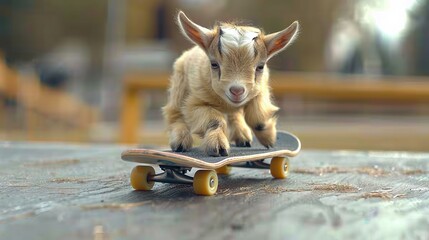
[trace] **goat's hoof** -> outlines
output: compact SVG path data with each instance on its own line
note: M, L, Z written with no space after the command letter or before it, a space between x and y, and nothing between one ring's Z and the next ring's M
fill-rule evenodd
M267 149L274 148L273 144L270 144L265 146Z
M268 149L273 148L274 148L275 142L267 141L264 142L260 141L260 142L264 147Z
M188 149L181 144L177 145L172 145L171 148L173 152L186 152L190 149Z
M175 149L173 148L174 153L175 152L184 152L184 148L181 144L176 148Z
M226 149L222 148L220 148L219 151L220 155L223 156L228 156L228 151Z
M193 141L192 137L190 133L185 131L173 130L170 135L170 138L169 143L172 151L175 152L185 152L189 151L192 147L192 143Z
M276 133L272 134L269 132L259 132L259 136L257 135L259 143L268 149L274 147L276 142Z
M208 155L214 157L224 156L228 156L228 150L224 148L220 147L221 148L216 148L208 149L207 152Z
M237 139L236 144L236 146L239 147L251 147L251 145L250 141L238 141Z

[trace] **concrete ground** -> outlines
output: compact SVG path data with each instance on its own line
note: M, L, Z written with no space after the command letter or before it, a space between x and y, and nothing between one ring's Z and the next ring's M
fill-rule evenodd
M220 178L218 193L211 197L196 196L190 186L162 184L156 184L151 192L133 191L129 184L129 173L136 164L120 161L120 154L127 146L109 145L77 145L53 143L0 142L0 239L200 239L425 239L429 238L429 154L408 152L338 151L317 151L304 149L297 157L292 159L289 178L284 180L273 180L268 171L251 169L233 169L231 174Z

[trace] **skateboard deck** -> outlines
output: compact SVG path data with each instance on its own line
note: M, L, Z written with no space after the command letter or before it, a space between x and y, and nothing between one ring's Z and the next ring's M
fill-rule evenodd
M218 178L217 174L228 174L232 166L237 167L255 168L270 169L271 175L275 178L280 179L287 178L289 166L289 161L287 157L293 157L297 155L300 150L301 146L299 139L295 136L287 132L277 132L277 140L274 147L268 149L255 140L252 144L252 147L237 147L232 145L228 156L214 157L207 156L200 148L194 148L187 152L173 152L169 150L139 149L133 149L124 151L120 157L125 161L147 164L144 166L137 166L132 170L130 180L132 187L136 190L151 190L155 182L182 184L192 184L195 194L209 196L215 194L218 186ZM193 177L186 174L192 169L190 168L199 168L204 170L198 170ZM154 168L147 165L159 165L163 172L156 174ZM268 158L272 158L269 163L263 161Z
M200 148L194 148L187 152L173 152L170 150L137 149L126 150L122 154L122 159L127 161L146 164L167 165L208 169L217 169L224 166L242 162L252 161L275 157L277 156L294 157L300 151L301 145L299 139L291 133L285 132L278 132L276 144L273 148L268 149L262 145L256 140L252 143L252 147L238 147L232 145L228 156L214 157L207 156Z

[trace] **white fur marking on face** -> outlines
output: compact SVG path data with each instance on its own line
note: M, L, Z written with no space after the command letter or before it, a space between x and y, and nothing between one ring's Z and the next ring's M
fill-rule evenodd
M250 54L254 54L253 39L258 36L259 33L257 32L248 31L240 30L236 28L222 27L224 28L221 28L223 33L221 36L221 43L223 48L221 49L227 52L231 49L235 49L242 46L247 47Z

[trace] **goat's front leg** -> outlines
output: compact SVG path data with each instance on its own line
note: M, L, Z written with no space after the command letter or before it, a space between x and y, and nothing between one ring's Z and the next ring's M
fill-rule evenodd
M184 152L189 151L192 147L192 141L193 141L191 133L184 120L182 114L179 109L170 102L167 106L163 108L163 113L167 121L169 135L170 139L169 141L172 151L179 152Z
M197 134L203 138L202 147L206 153L211 156L227 156L230 147L228 139L226 136L226 121L223 114L219 111L210 106L199 103L197 99L191 100L186 103L188 103L185 108L185 118L188 125L191 129L191 133Z
M254 131L255 135L261 144L268 148L273 147L276 141L276 132L277 134L276 125L277 119L275 115L279 108L271 103L270 95L268 91L267 91L251 100L245 108L245 119L248 124L252 129Z
M243 109L238 110L238 111L228 114L228 119L229 137L230 141L235 141L237 147L251 147L252 137L252 132L250 128L248 126L244 118L244 114Z

